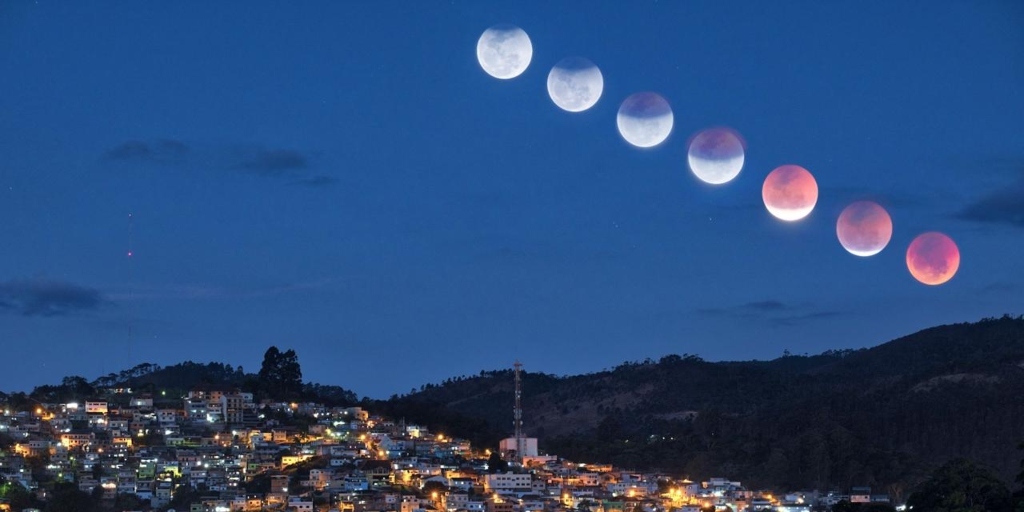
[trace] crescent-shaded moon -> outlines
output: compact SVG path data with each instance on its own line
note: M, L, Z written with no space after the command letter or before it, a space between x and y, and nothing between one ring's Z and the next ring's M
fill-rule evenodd
M526 32L517 26L503 24L491 27L484 31L478 40L477 49L477 58L484 71L495 78L504 79L514 78L522 74L527 68L531 62L533 53L532 44Z
M625 99L619 109L617 116L617 124L620 134L629 143L640 148L647 148L655 146L666 140L672 129L674 120L672 111L667 101L661 96L652 92L640 92L632 95Z
M857 256L866 257L876 255L886 247L892 237L893 227L891 218L886 210L875 202L869 201L859 201L851 204L844 209L838 218L836 224L837 236L841 244L849 253Z
M688 164L694 175L703 182L716 185L727 183L736 178L742 169L745 157L743 144L741 139L735 131L727 128L711 128L702 131L691 140L688 151Z
M547 88L550 98L559 108L571 112L579 112L589 109L597 103L603 91L603 77L598 67L587 59L580 57L568 57L556 64L550 71L547 81Z

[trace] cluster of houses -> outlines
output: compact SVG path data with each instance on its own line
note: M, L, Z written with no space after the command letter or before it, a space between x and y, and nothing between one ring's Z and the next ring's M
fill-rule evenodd
M775 510L783 512L810 511L812 505L848 501L888 501L862 489L848 495L806 493L777 496L747 490L737 482L716 478L701 482L674 479L665 475L621 471L606 465L580 464L536 453L536 439L519 440L530 448L499 472L489 466L492 454L473 450L469 442L372 415L359 407L327 407L313 403L254 402L252 394L228 390L196 389L182 399L180 407L164 407L168 401L133 395L128 398L54 404L40 403L33 410L2 410L0 429L14 444L0 453L0 477L46 499L48 486L40 482L68 482L111 503L118 494L133 494L156 509L168 507L177 493L188 493L190 512L217 512L273 510L363 512L548 512L570 509L593 512L697 512L701 510ZM515 440L506 440L501 447L515 446Z

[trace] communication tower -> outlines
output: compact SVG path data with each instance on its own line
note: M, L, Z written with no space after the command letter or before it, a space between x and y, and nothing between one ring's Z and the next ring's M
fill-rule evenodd
M516 461L522 463L525 450L525 439L522 427L521 381L521 376L522 364L517 360L514 364L515 386L514 424L514 434L516 445Z

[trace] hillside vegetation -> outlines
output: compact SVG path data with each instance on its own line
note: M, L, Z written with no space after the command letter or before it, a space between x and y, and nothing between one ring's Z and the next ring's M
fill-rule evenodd
M1024 439L1024 318L1006 317L931 328L869 349L829 351L815 356L788 355L771 361L708 362L695 355L668 355L657 361L628 362L605 372L562 377L530 372L523 373L524 422L528 435L539 438L542 450L582 462L604 462L638 470L658 470L701 477L726 476L757 487L831 489L867 485L900 501L934 469L959 457L991 467L1007 483L1020 471L1018 446ZM152 396L159 407L181 407L181 395L198 386L227 387L253 392L258 399L316 401L334 405L358 405L393 419L424 424L435 431L468 439L479 446L496 448L499 439L511 434L514 381L512 370L486 371L422 386L420 391L386 400L358 399L354 392L336 386L302 382L296 353L269 348L258 374L220 363L183 362L166 368L148 363L90 381L78 376L67 377L58 385L39 386L30 393L0 394L0 402L29 410L39 403L56 403L95 395L102 389L129 387Z
M958 456L992 466L1005 481L1012 481L1021 457L1016 447L1024 438L1024 318L1003 318L931 328L869 349L833 351L813 356L786 356L772 361L708 362L691 355L670 355L654 361L627 363L608 371L568 377L523 373L524 417L527 433L540 439L541 448L575 460L610 462L628 467L683 472L698 476L727 476L766 486L822 489L866 484L900 497L935 468ZM460 418L489 423L492 437L511 432L513 377L511 370L450 379L438 385L425 385L420 392L388 400L388 411L414 421L443 425L455 435L479 434L480 430L458 432Z

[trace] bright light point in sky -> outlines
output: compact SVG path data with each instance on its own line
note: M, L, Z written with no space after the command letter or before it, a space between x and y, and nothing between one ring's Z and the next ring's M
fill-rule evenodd
M816 182L812 174L802 167L795 165L783 165L772 171L765 179L762 190L763 201L769 213L781 220L788 221L794 221L802 219L811 213L816 203L818 196L818 190Z
M844 209L837 220L836 229L838 238L842 246L850 253L857 256L866 257L875 255L882 251L890 241L893 229L892 221L887 211L875 202L869 201L859 201L851 204Z
M906 255L907 267L914 278L925 285L940 285L950 280L957 272L960 262L960 254L957 246L949 236L939 232L927 232L916 237L908 247Z
M651 92L642 92L631 95L621 104L617 116L617 124L620 134L626 141L635 146L645 148L656 146L664 141L671 132L673 125L673 113L667 101L658 94Z
M701 132L694 137L690 143L688 153L688 163L691 170L696 177L704 182L717 185L726 183L734 179L740 172L744 163L744 145L736 132L727 128L711 128Z
M531 62L533 50L531 41L525 31L518 27L510 25L496 25L486 30L478 40L477 51L477 58L484 71L495 78L504 79L509 79L517 77L525 71Z
M550 98L559 108L571 112L579 112L589 109L597 103L603 91L603 77L598 67L587 59L580 57L568 57L557 63L550 71L547 81L547 88Z

